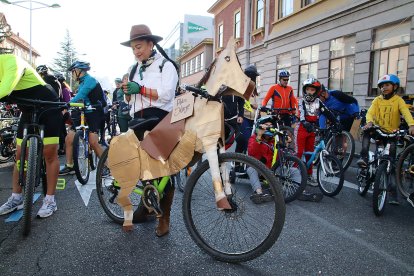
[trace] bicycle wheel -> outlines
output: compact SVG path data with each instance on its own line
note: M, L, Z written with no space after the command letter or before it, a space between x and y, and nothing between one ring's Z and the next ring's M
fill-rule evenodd
M0 164L15 161L16 140L15 135L16 137L16 132L14 131L13 130L11 125L0 130Z
M96 189L99 201L103 209L107 216L115 222L119 224L123 224L124 220L124 215L123 208L117 204L117 198L120 188L117 184L115 180L111 175L110 171L106 164L109 148L106 148L103 153L99 160L97 169L96 174ZM134 210L138 207L141 201L141 196L133 192L132 191L130 198Z
M189 168L185 168L181 170L180 171L176 176L176 183L177 187L180 192L183 192L185 187L186 181L187 183L188 176L191 172L192 168L191 167Z
M36 181L39 181L39 178L37 177L38 171L38 165L37 161L38 155L37 138L33 137L28 140L29 146L28 151L26 176L24 184L23 220L23 230L22 232L25 237L30 233L32 220L33 199L34 195L34 190L37 185ZM23 169L24 165L23 166L19 169Z
M397 186L402 195L406 198L412 193L414 192L414 143L405 149L401 154L397 162L396 171L396 180Z
M338 134L331 137L328 141L326 147L329 153L335 155L342 163L344 172L350 165L352 161L355 150L355 143L354 139L350 133L346 131L342 131L342 132Z
M78 180L83 186L87 183L89 179L90 167L89 162L88 145L84 137L84 131L80 130L75 133L73 144L73 153L74 169Z
M373 188L373 209L376 216L381 216L384 212L388 193L387 189L389 185L389 172L387 172L388 162L382 162L378 167Z
M241 262L251 260L265 253L277 240L283 227L285 218L285 205L281 187L272 173L264 164L249 156L238 153L225 153L218 156L221 169L221 176L223 181L228 180L228 173L223 174L223 170L229 172L236 163L253 168L257 171L262 183L268 183L269 192L273 195L268 202L260 204L254 204L249 198L252 193L252 188L248 178L236 176L235 181L231 186L232 194L228 198L233 209L228 211L218 211L216 205L209 162L205 160L192 172L188 179L184 193L182 207L184 222L189 233L196 244L214 258L221 261L230 262Z
M319 187L323 194L331 197L337 195L341 190L343 186L344 180L344 174L342 164L335 156L328 154L323 154L322 159L321 157L317 169L317 179Z
M357 174L357 182L358 188L357 190L359 195L361 196L365 196L370 187L372 181L370 176L368 172L369 168L367 168L363 169L359 168Z
M271 168L274 174L278 180L282 185L284 199L286 203L290 202L296 199L303 191L306 187L307 181L307 172L305 164L297 157L289 154L281 153L280 157L276 164Z

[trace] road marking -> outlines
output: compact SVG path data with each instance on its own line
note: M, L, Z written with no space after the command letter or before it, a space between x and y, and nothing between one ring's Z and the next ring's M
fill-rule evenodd
M58 178L56 186L56 189L60 190L64 190L66 186L66 179L62 178Z
M95 188L96 190L96 170L90 172L89 178L88 182L84 185L83 185L77 180L76 179L75 184L78 190L85 205L87 207L92 193Z
M23 216L23 209L12 212L10 216L6 219L5 220L6 224L8 222L16 222L20 220ZM38 193L35 193L33 197L33 204L35 203L40 196L42 194Z

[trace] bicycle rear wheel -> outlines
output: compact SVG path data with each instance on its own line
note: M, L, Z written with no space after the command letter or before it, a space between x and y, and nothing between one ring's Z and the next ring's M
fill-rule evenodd
M73 154L74 168L78 181L83 185L87 183L89 179L90 170L88 145L84 137L84 130L80 130L75 133L73 144Z
M397 162L396 171L396 178L397 186L402 195L406 198L412 193L414 192L414 143L405 149L402 153L400 157Z
M355 143L354 139L350 133L346 131L342 131L341 133L332 136L328 141L326 147L329 153L336 156L341 162L343 167L344 171L349 167L352 161L355 150Z
M261 204L254 204L249 198L252 193L249 178L236 176L231 186L232 194L227 196L233 209L229 211L217 211L210 167L207 160L203 161L189 176L184 193L182 206L184 222L191 237L198 246L216 259L227 262L242 262L254 259L267 251L277 240L283 227L285 218L285 205L281 187L272 173L264 164L253 158L239 153L225 153L219 155L219 164L227 170L220 170L222 179L228 181L228 173L236 163L252 168L257 171L262 184L267 183L269 192L272 196L268 201ZM223 171L228 171L224 175Z
M369 170L369 168L365 168L363 169L359 168L358 170L357 177L357 182L358 188L357 190L359 195L361 196L365 196L370 187L372 181L371 178Z
M22 232L25 237L31 232L32 214L33 204L34 190L37 185L36 182L40 180L37 176L38 172L38 164L37 160L39 152L38 151L37 138L33 137L28 140L29 144L27 162L27 168L25 182L24 186L23 219L23 230ZM24 162L23 164L20 169L24 169Z
M373 188L373 210L376 216L380 216L384 213L385 209L388 192L387 190L389 186L389 173L387 172L388 162L384 162L379 165L377 171Z
M104 211L109 218L115 222L119 224L123 224L124 220L124 215L123 208L117 204L117 198L120 188L117 184L116 180L112 176L109 169L106 165L108 156L109 148L106 148L103 153L99 160L97 169L96 174L96 189L99 201ZM134 210L138 207L141 201L141 196L133 192L132 191L130 198Z
M271 168L278 181L282 184L284 199L286 203L288 203L296 199L303 192L306 187L307 181L307 172L305 164L297 157L289 154L281 153L280 157L276 164Z
M322 159L321 157L317 169L317 179L319 187L323 194L331 197L337 195L341 190L343 186L344 180L344 174L341 162L334 156L330 154L323 154Z

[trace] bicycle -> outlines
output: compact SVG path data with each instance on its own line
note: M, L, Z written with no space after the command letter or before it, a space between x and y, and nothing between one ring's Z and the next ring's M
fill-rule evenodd
M40 184L41 179L43 192L46 195L47 189L46 168L43 153L44 126L39 124L39 120L45 111L43 110L46 106L51 106L56 109L67 108L68 104L66 103L24 99L22 98L15 98L15 102L20 105L33 108L33 111L31 115L31 123L24 125L20 159L17 162L17 166L19 175L18 180L19 185L23 188L24 192L23 199L23 235L26 236L30 233L31 227L32 208L34 193L37 188ZM33 128L35 132L32 134L28 134L28 129ZM70 104L70 106L81 106L84 104Z
M263 181L268 183L273 196L273 200L263 204L257 205L250 202L251 186L246 178L236 176L231 182L231 192L228 196L228 200L232 206L232 210L222 211L217 210L214 193L212 188L210 166L207 160L202 161L191 173L187 181L183 196L182 210L185 224L190 236L198 246L215 259L227 262L241 262L251 260L266 252L276 241L283 227L285 212L285 208L282 191L275 177L265 165L251 157L238 153L228 153L217 154L220 166L220 173L223 181L229 181L229 173L236 163L254 168L261 177ZM123 208L118 205L116 201L120 189L115 179L111 176L110 171L106 164L108 149L106 149L99 161L97 172L97 191L99 200L106 214L115 222L120 224L124 223L124 215ZM144 205L159 215L163 212L159 208L159 200L163 195L163 190L170 179L169 175L158 179L138 182L130 198L133 202L133 206L138 208L141 197ZM205 97L209 96L195 88L193 92Z
M97 158L95 152L91 147L89 143L89 127L85 123L85 116L84 112L88 110L95 110L98 106L98 109L102 105L98 104L96 105L92 105L80 107L77 107L77 110L80 111L80 125L75 128L76 132L73 141L73 154L74 170L78 181L83 185L87 183L89 179L90 172L96 169L96 164L95 162Z
M0 164L10 162L12 161L15 162L16 143L16 139L18 126L18 121L13 121L9 126L5 127L0 130Z
M319 162L317 166L317 179L318 185L320 189L324 195L332 197L338 194L341 190L343 186L344 180L344 170L342 166L342 162L335 156L329 153L326 148L324 137L320 137L319 143L315 146L314 151L310 152L304 152L302 158L309 156L308 161L304 161L307 169L309 169L317 157L319 158Z
M406 199L410 196L410 194L414 192L414 148L413 137L410 135L406 135L404 138L406 146L404 150L397 156L398 159L396 167L396 182L398 189L403 197Z

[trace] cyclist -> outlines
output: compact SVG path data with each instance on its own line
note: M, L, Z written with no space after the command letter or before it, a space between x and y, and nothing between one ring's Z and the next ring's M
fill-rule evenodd
M45 82L30 65L18 57L12 54L0 54L0 101L9 102L13 102L15 97L48 101L54 101L58 102L58 96ZM45 111L39 119L40 124L44 125L44 146L43 153L46 165L47 187L47 192L37 216L41 218L50 217L57 209L56 201L54 197L58 175L59 167L59 162L57 152L59 141L60 124L62 119L62 115L60 109L45 109ZM4 205L0 206L0 216L23 208L22 188L18 183L18 172L16 164L13 171L12 190L12 194ZM18 126L17 137L16 160L20 160L21 146L24 125L31 122L31 115L32 109L25 106L18 106L22 112Z
M272 99L273 103L273 108L297 108L298 103L297 99L294 94L292 87L288 85L290 74L287 70L281 70L279 73L279 83L274 85L270 87L267 93L262 102L262 106L266 106L269 100ZM283 111L279 114L281 114L281 118L285 126L292 126L292 116L297 112L293 111Z
M324 113L329 119L333 120L334 118L332 114L327 110L323 103L319 100L318 95L321 88L321 84L317 79L311 78L304 81L302 89L303 93L303 97L298 103L300 123L296 125L294 132L295 136L295 150L299 158L301 158L304 151L311 152L314 150L315 142L315 129L319 114ZM319 201L322 199L323 195L319 193L317 194L311 194L304 190L302 197L297 198L304 200ZM308 169L308 184L312 186L317 186L318 184L312 175L313 173L312 164ZM307 155L306 159L310 158Z
M120 104L119 105L118 109L113 111L114 112L118 112L118 123L120 130L121 133L128 131L128 123L131 119L131 116L129 115L129 111L125 112L124 110L128 107L128 104L124 102L125 96L125 95L122 89L122 81L120 78L116 78L118 79L115 79L116 88L113 93L113 102L117 102Z
M110 125L110 117L109 108L112 104L112 102L110 98L109 97L109 92L108 90L104 90L104 99L106 103L106 107L104 107L104 117L102 121L101 120L100 131L100 138L99 143L104 146L108 146L105 139L105 132L107 128L109 133L111 132Z
M381 94L374 99L366 115L366 124L363 129L366 130L370 128L375 124L385 131L392 132L400 127L400 115L403 115L404 118L409 127L409 131L410 135L414 135L414 121L410 112L403 99L397 95L397 91L400 85L400 80L396 75L388 74L379 79L377 85L381 92ZM364 131L363 136L361 152L360 151L361 158L357 161L357 165L364 168L367 167L368 159L368 153L370 142L373 132L368 131ZM395 141L389 141L390 143L389 156L395 160L396 155L396 145ZM390 197L389 203L397 205L400 203L399 202L395 195L394 198ZM394 196L393 191L389 195ZM395 191L395 187L391 188Z
M341 91L335 90L327 90L324 85L321 85L321 90L319 94L319 97L327 108L330 110L338 112L339 116L340 123L343 130L350 131L354 120L359 114L359 106L357 100L353 97L346 94ZM319 125L325 125L326 121L326 116L322 114L319 119Z
M53 75L49 74L49 68L45 65L39 65L36 69L36 70L46 83L52 86L54 90L59 97L61 99L62 99L62 95L61 90L62 90L61 85L58 79Z
M240 97L232 95L227 95L222 97L222 100L224 108L224 120L234 129L236 136L236 147L235 152L242 152L243 148L243 142L238 138L242 135L239 135L240 131L240 127L243 122L244 103L244 99Z
M248 147L248 155L253 157L262 162L269 168L271 168L273 155L273 149L274 141L273 136L275 135L266 128L273 127L273 118L270 116L266 116L257 120L256 124L257 126L254 134L249 138ZM250 183L253 190L254 191L250 198L256 205L263 202L267 202L272 200L272 196L269 192L263 191L257 171L249 167L246 171L249 177Z
M141 118L158 117L160 121L173 109L173 101L178 81L178 77L176 64L168 57L162 48L158 43L163 38L152 34L148 26L142 24L132 26L129 40L120 44L131 48L135 57L138 62L129 69L129 80L123 83L123 89L126 96L126 101L132 105L130 112L131 116L135 118ZM166 235L169 231L170 214L174 193L174 187L170 181L165 189L165 193L163 197L160 201L160 205L163 211L163 216L158 219L158 223L155 234L159 237ZM141 203L135 211L133 217L133 223L139 223L148 221L149 212ZM144 136L138 133L138 138L142 139ZM155 45L159 53L154 48Z
M70 114L66 109L62 111L63 117L63 119L61 125L61 132L59 142L59 147L58 154L61 155L65 155L65 148L64 143L67 135L66 122L70 121ZM54 76L59 80L62 90L62 100L65 102L69 102L71 98L71 90L68 84L66 83L65 78L61 73L59 73Z
M89 128L89 141L90 145L99 158L104 151L98 142L98 134L101 122L104 118L103 108L106 106L106 102L104 98L104 93L98 81L87 73L90 69L90 65L88 62L76 61L67 69L72 73L72 77L79 82L78 90L76 96L69 101L74 102L83 101L87 107L87 105L102 105L93 110L85 110L85 120ZM60 170L59 175L75 174L73 166L73 141L75 133L73 129L68 132L65 142L66 150L66 162L65 167ZM73 128L77 126L74 124Z

